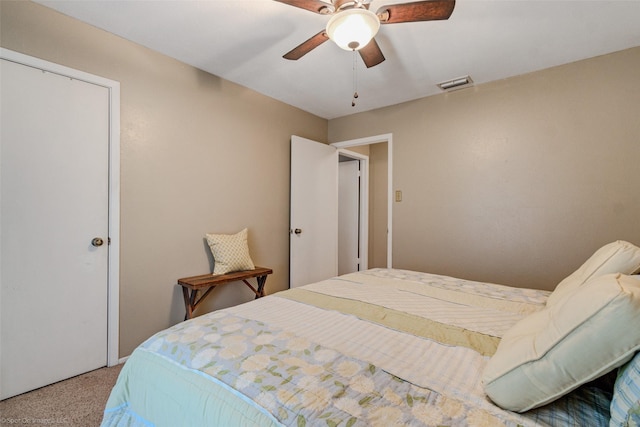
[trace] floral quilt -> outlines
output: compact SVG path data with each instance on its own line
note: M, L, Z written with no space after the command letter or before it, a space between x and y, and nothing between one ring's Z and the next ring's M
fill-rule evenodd
M549 405L520 415L494 406L483 392L480 375L492 352L488 349L515 321L544 305L548 293L399 270L375 269L328 280L194 318L157 333L136 349L125 365L109 399L102 425L139 427L188 425L253 426L527 426L608 425L611 395L595 386L584 386ZM441 338L454 332L455 340Z
M299 426L316 425L319 421L326 426L423 426L446 425L517 426L516 422L504 422L489 413L458 400L447 397L404 381L367 362L347 357L335 351L288 332L271 328L261 322L236 316L223 310L208 317L206 322L201 318L193 322L182 323L155 336L144 344L143 348L166 356L192 369L197 369L234 387L274 414L283 425Z

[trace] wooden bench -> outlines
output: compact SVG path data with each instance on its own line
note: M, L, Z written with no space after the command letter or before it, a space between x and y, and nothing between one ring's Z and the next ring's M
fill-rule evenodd
M257 267L253 270L249 270L218 275L208 274L178 279L178 284L182 286L184 300L186 309L185 320L192 319L194 311L197 307L216 286L232 282L237 282L242 281L245 285L251 289L257 299L264 296L264 288L267 276L273 272L271 268ZM247 280L255 277L257 281L257 287L254 288ZM198 298L198 291L205 292Z

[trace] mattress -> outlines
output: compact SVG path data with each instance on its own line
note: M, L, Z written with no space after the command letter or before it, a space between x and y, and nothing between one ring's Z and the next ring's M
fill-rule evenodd
M527 426L608 425L611 393L595 384L587 384L551 404L522 414L506 411L493 404L482 391L481 376L484 366L495 351L502 335L521 318L542 308L550 292L517 288L397 269L374 269L342 276L267 296L248 303L203 315L161 331L139 346L127 361L107 403L102 426L312 426L467 426Z

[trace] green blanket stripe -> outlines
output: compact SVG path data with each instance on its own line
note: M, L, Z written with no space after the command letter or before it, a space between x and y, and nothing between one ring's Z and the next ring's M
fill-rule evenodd
M178 364L143 348L138 348L128 359L121 372L106 405L102 427L126 425L130 427L150 427L198 426L213 425L224 426L228 425L276 427L282 425L272 416L267 414L247 398L239 398L240 393L231 391L231 388L211 379L207 376Z
M526 315L540 310L542 306L537 304L498 299L476 294L451 290L430 286L427 284L408 281L399 282L395 280L356 273L354 273L350 276L363 283L381 285L430 297L477 307L496 309L500 311Z
M291 289L284 292L280 292L273 295L280 297L326 309L334 310L346 314L350 314L395 330L409 333L413 335L431 339L443 344L462 346L472 349L485 356L492 356L495 352L501 338L472 331L456 326L442 323L415 315L369 303L336 297L302 289Z

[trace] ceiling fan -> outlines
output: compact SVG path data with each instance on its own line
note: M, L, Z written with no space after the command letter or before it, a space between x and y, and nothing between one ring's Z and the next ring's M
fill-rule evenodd
M324 15L332 15L325 29L316 34L287 53L282 57L292 60L299 59L326 41L331 39L343 49L348 50L358 51L365 64L369 68L379 64L386 59L374 38L381 24L387 24L448 19L452 13L455 6L455 0L427 0L387 5L379 8L375 14L368 9L372 0L329 0L325 1L317 0L274 0L276 1Z

